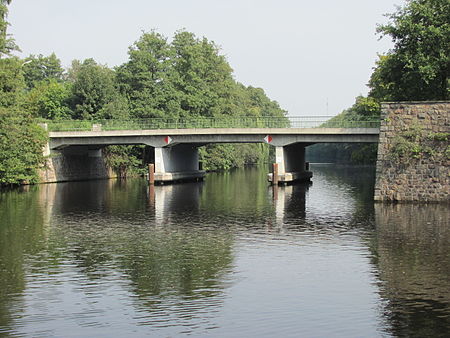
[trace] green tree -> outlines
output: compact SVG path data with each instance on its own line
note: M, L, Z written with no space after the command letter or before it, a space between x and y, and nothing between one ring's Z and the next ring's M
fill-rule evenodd
M154 32L142 34L139 40L132 45L129 49L129 61L117 69L117 76L120 90L127 98L130 104L130 111L133 117L145 118L150 117L178 117L180 114L180 99L178 94L171 79L173 56L173 50L165 37L158 33Z
M6 58L0 58L0 186L28 182L32 183L38 181L38 169L44 162L43 151L43 147L47 139L45 130L38 126L32 118L30 114L23 110L22 105L22 100L24 95L25 83L23 75L23 61L16 57L8 57ZM6 21L7 9L6 5L11 2L7 0L0 0L0 56L7 55L15 48L14 42L7 34L7 28L8 24Z
M20 184L25 182L32 183L38 182L38 168L44 164L43 148L47 139L45 130L37 125L30 115L25 113L16 107L0 108L0 185Z
M7 5L11 4L11 0L0 0L0 58L4 55L9 55L13 51L18 49L15 43L13 38L10 37L7 33L7 28L9 24L7 21L8 11Z
M25 85L23 74L21 69L23 61L16 57L0 59L0 107L10 107L20 103L20 97L22 96Z
M383 36L390 36L394 44L394 48L386 55L381 55L377 63L369 82L371 90L370 95L379 100L393 101L410 100L447 100L450 96L449 78L450 70L450 2L446 0L409 0L404 7L398 9L395 13L388 15L390 20L387 24L379 26L377 31Z
M173 58L174 72L171 73L175 88L179 93L182 115L197 116L217 116L231 113L226 110L226 105L230 98L231 91L235 83L232 77L232 70L224 56L219 54L219 49L214 43L209 41L205 38L200 39L196 38L194 34L186 31L180 31L175 34L171 45L174 51Z
M53 120L66 120L71 118L72 114L69 106L71 98L71 87L70 83L58 82L54 79L51 80L39 82L27 94L24 101L24 108L28 111L35 117Z
M243 106L243 110L247 116L270 117L280 118L285 117L287 112L281 108L277 102L270 99L266 94L262 88L257 88L250 86L243 88L245 94L248 98Z
M116 80L114 71L105 66L97 64L93 59L87 59L82 62L74 61L71 70L69 70L69 78L73 81L72 90L72 102L73 118L78 119L93 119L126 118L128 115L128 106L125 98L121 96L116 86Z
M55 53L53 53L46 57L42 55L31 55L24 60L23 67L24 75L27 87L32 88L37 84L45 80L51 80L62 81L63 79L64 69L62 68L60 60L56 57Z

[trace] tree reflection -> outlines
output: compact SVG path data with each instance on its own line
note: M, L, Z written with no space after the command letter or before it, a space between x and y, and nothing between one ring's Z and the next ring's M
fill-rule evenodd
M53 210L51 238L65 253L64 259L74 264L77 270L91 280L100 282L121 270L121 279L129 280L128 287L140 300L136 305L151 312L170 304L164 299L180 298L199 299L220 295L225 284L225 276L229 270L233 260L232 245L234 236L227 230L215 229L198 218L199 203L202 184L190 184L149 187L141 180L129 180L125 185L119 181L85 182L77 184L57 185Z
M391 333L397 336L438 337L447 335L450 324L450 295L449 291L450 271L450 229L449 225L450 213L449 206L440 204L434 205L387 205L377 204L375 208L376 224L376 237L373 244L373 249L376 256L376 263L382 283L381 288L381 296L387 300L385 314L392 326Z
M43 224L43 211L42 206L37 203L38 199L38 190L35 186L34 188L26 187L24 188L0 193L0 333L7 332L13 328L13 318L17 309L21 307L23 293L26 287L25 274L26 276L26 261L31 257L38 254L45 246L45 232Z

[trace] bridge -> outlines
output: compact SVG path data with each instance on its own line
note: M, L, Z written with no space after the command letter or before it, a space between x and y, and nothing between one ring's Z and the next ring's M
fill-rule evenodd
M198 147L213 143L265 143L275 147L276 161L278 165L278 181L283 182L308 179L313 175L307 170L305 162L305 147L317 143L378 143L380 121L336 121L329 117L313 117L259 117L176 119L154 119L123 121L114 120L94 121L74 121L50 122L45 126L49 131L49 143L46 152L68 157L87 155L87 159L102 158L101 148L110 145L146 145L152 147L153 151L152 161L155 165L155 180L161 182L204 177L204 173L199 167Z

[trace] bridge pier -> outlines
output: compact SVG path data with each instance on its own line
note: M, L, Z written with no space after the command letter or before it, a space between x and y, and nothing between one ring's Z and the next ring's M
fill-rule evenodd
M199 161L198 148L196 145L188 144L179 144L174 146L164 147L154 147L155 157L155 173L154 177L156 182L168 182L182 180L191 180L202 179L205 175L204 171L199 170Z
M306 171L305 152L305 143L295 143L284 146L276 146L275 153L276 162L278 165L278 184L284 184L296 181L308 181L312 176L312 172L307 170ZM268 181L273 182L273 175L271 172L268 176Z

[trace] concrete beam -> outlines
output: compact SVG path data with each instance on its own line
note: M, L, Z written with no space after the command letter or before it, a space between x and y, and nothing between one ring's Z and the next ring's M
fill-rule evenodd
M63 132L49 132L51 149L60 149L68 146L79 145L92 145L96 146L141 144L156 147L166 147L165 137L170 136L172 140L171 145L188 143L193 144L226 143L263 143L267 135L271 136L272 140L270 144L276 146L284 146L295 143L353 143L378 142L379 128L280 128L216 129L169 129L165 130L93 131Z

